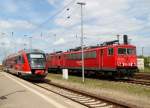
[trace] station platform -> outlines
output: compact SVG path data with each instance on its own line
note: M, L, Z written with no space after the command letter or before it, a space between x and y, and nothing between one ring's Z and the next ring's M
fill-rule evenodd
M53 93L45 90L30 83L29 82L12 75L4 72L0 71L0 108L86 108L86 107L79 104L75 102L63 97Z

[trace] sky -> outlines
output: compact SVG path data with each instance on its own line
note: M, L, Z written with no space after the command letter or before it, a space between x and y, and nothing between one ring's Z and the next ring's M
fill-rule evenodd
M80 46L80 36L81 38L80 29L80 7L76 2L84 2L87 4L83 6L83 23L84 41L84 45L86 46L99 44L105 41L110 41L116 39L116 35L120 34L120 40L122 40L122 35L127 34L131 43L137 47L137 54L141 55L142 51L142 47L144 47L144 55L150 55L150 14L150 0L0 0L0 63L2 59L11 53L14 53L22 49L27 49L31 47L36 49L40 49L45 51L46 53L50 53L56 51L61 51L59 50L65 51L68 49Z

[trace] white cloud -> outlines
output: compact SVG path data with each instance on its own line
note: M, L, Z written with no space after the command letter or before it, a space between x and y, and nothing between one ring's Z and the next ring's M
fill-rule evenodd
M150 5L149 0L139 1L141 0L132 0L134 1L126 0L104 0L106 1L100 0L82 0L86 2L86 4L83 8L84 28L84 35L87 37L86 44L98 43L99 41L96 39L100 39L104 41L111 40L113 36L117 35L118 34L126 34L131 35L130 38L134 37L131 41L136 45L140 44L142 41L143 45L143 46L147 46L149 42L145 41L150 39L146 37L150 31L148 28L150 27L150 22L149 24L150 18ZM61 27L61 28L66 28L66 30L64 29L62 37L66 37L68 35L76 35L76 34L80 35L80 6L76 4L69 6L69 11L65 11L61 14L55 19L55 23L56 25ZM66 43L70 46L73 39L69 38ZM72 0L64 0L63 6L64 6ZM56 34L60 34L62 31L57 30ZM70 19L67 19L67 16L70 16ZM77 44L78 43L74 43L74 45ZM140 36L140 41L139 39Z
M0 20L0 29L31 29L36 28L34 27L36 26L31 23L27 21L23 20Z
M128 9L127 0L116 0L118 1L110 0L104 0L106 1L101 0L97 1L99 0L85 0L86 4L87 5L83 6L83 11L84 19L87 20L94 18L98 19L96 21L102 20L101 19L101 17L111 17L119 14L119 12L123 10ZM66 26L67 25L63 23L66 22L67 19L66 19L69 14L70 16L70 22L68 22L72 24L79 23L80 21L80 6L78 4L74 4L74 5L69 7L70 9L71 10L67 11L61 15L61 19L60 17L54 21L56 21L56 24L58 24ZM66 5L66 4L67 3L63 4ZM69 20L68 18L68 20L67 23ZM71 12L71 16L70 14Z
M116 39L116 35L119 34L128 34L132 40L132 43L139 47L140 47L141 43L146 49L146 46L150 46L149 43L149 35L148 37L150 30L149 31L150 23L150 4L149 0L113 0L82 0L86 2L86 4L83 8L84 28L84 36L87 38L84 41L86 45L95 45L100 43L104 41L108 41L114 39ZM36 33L32 34L34 36L33 43L33 47L36 48L45 49L49 51L53 51L54 48L60 50L58 49L64 50L75 47L80 45L80 7L78 4L74 3L67 7L69 11L65 10L54 18L54 22L53 19L52 21L44 25L46 29L49 25L49 30L42 28L44 29L38 29ZM12 20L8 19L10 20L0 20L0 30L5 30L9 29L10 30L15 29L20 30L20 29L24 30L24 29L28 31L36 27L35 26L34 24L24 20ZM55 11L52 10L50 14L53 15L60 9L64 7L67 4L73 0L47 0L50 5L48 5L54 7ZM38 16L33 14L33 11L31 11L30 16L36 16L36 19L32 18L30 18L36 22L43 22L45 17L45 16L40 15ZM23 48L23 42L29 43L28 39L22 41L22 37L19 38L21 39L16 39L16 43L18 48ZM42 31L43 33L43 38L40 37L40 32ZM14 8L14 12L18 10L18 7ZM146 53L150 55L150 51ZM66 17L70 16L70 18L69 19ZM76 2L80 1L81 0L77 0ZM29 6L31 10L33 9ZM54 36L56 33L56 37ZM11 43L7 43L10 44L11 47ZM37 14L36 11L35 14ZM77 39L76 37L77 34Z
M118 1L110 0L104 0L106 1L99 0L101 1L93 0L85 0L86 4L84 7L84 19L85 23L92 29L90 30L91 32L93 27L97 26L97 30L102 30L106 31L106 33L110 32L123 31L123 32L136 30L140 28L140 26L142 23L134 18L129 17L123 13L123 12L129 8L129 5L127 0L116 0ZM65 15L63 13L61 18L59 17L55 20L56 24L61 26L65 27L76 24L80 23L80 7L76 5L75 5L72 10L70 9L71 12L69 13L72 13L70 17L71 18L67 20Z
M125 12L129 9L131 8L129 3L128 0L115 0L117 1L111 0L104 0L106 1L98 0L100 1L94 0L85 0L86 4L83 11L84 13L84 20L85 24L89 26L91 30L89 31L96 31L92 29L96 27L97 27L97 31L100 30L98 31L102 30L107 33L111 32L115 32L114 33L118 31L124 32L135 31L140 29L141 27L142 29L143 22L133 17L128 16ZM67 12L67 11L59 16L55 21L56 24L62 27L66 27L80 23L80 8L77 4L73 6L69 11L71 11L71 12ZM70 15L70 19L67 19L67 16ZM69 14L71 13L71 15Z
M65 43L67 42L63 39L65 38L59 38L55 43L54 41L54 45L60 45Z
M27 21L21 20L16 20L18 21L14 21L14 26L12 27L18 28L31 29L35 27L36 26L31 23Z
M57 0L48 0L48 3L52 5L54 5Z
M61 4L63 1L60 2L60 0L47 0L50 5L56 7L58 7L58 4Z
M1 20L0 23L0 29L7 29L12 27L12 24L10 22L3 20Z

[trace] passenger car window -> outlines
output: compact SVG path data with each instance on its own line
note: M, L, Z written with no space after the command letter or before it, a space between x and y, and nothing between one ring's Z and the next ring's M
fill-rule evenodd
M17 63L22 64L24 63L24 58L22 56L18 56L17 59Z
M84 53L84 57L85 59L92 58L96 58L96 51L91 51L93 52L86 52Z

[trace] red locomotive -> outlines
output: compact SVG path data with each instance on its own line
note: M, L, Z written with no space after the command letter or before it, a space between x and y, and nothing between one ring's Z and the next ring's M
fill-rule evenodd
M6 58L3 62L3 64L4 70L10 72L10 73L15 74L21 77L28 79L39 80L44 79L44 76L45 78L47 74L46 69L46 58L44 52L40 50L34 49L30 49L32 50L22 50L15 54L10 55L7 57Z
M137 70L137 64L136 47L132 45L128 44L128 39L127 35L124 35L124 43L122 44L120 44L118 40L107 42L104 43L98 46L84 48L84 58L85 74L91 74L91 71L93 74L93 72L98 75L100 74L108 76L112 76L116 78L119 77L119 78L124 77L131 77ZM54 69L68 69L75 72L81 72L81 52L80 48L76 48L66 52L62 52L52 53L47 55L47 65L48 71Z

